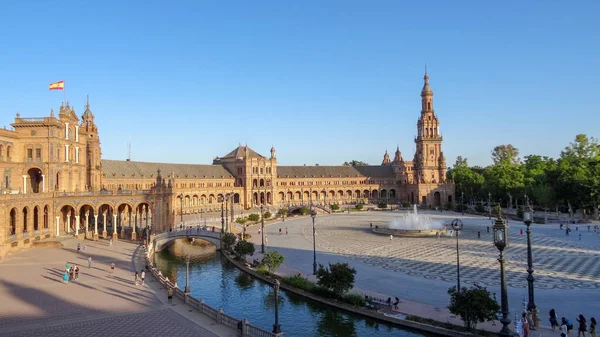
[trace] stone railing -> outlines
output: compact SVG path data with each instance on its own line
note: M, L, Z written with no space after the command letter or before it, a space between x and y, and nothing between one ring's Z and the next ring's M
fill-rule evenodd
M249 324L247 319L240 320L232 316L225 314L222 308L215 309L204 303L203 299L199 300L193 297L179 288L176 282L174 283L169 280L155 267L151 267L151 273L164 287L174 289L174 296L183 300L188 305L197 310L201 313L215 320L218 324L222 324L231 328L241 331L241 336L254 337L283 337L283 333L273 333L254 326ZM149 243L150 249L146 248L145 255L146 263L148 266L152 266L150 259L150 254L152 254L154 250L153 243Z

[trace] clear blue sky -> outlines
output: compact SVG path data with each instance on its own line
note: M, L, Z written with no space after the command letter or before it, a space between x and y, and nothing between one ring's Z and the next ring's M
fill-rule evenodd
M211 163L213 157L225 154L242 142L265 156L274 144L280 165L340 164L352 158L379 165L385 150L394 151L398 143L405 159L413 156L424 64L428 63L435 105L445 139L443 148L450 166L459 154L468 158L471 164L490 164L490 151L495 145L513 143L524 155L534 153L555 157L579 132L598 137L600 74L600 1L585 0L487 1L346 1L58 1L24 0L3 3L0 13L0 127L12 123L17 110L25 117L47 116L51 108L58 109L63 98L62 92L47 90L48 83L65 79L68 98L80 116L84 111L85 97L88 93L100 131L104 159L126 159L128 138L132 142L132 160L189 163Z

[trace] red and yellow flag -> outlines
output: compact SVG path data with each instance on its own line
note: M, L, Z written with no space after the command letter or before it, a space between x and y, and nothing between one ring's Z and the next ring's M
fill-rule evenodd
M64 90L64 81L60 81L52 83L49 86L49 90Z

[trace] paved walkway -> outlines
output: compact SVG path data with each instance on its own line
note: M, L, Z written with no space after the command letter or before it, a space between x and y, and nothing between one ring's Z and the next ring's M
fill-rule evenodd
M404 293L401 287L420 288L412 298L402 298L397 311L383 310L388 315L412 315L462 325L462 321L450 313L446 306L448 301L447 294L437 296L439 287L446 289L455 281L455 238L437 239L433 238L403 240L395 238L392 242L386 237L367 234L369 221L380 225L389 221L386 214L379 212L346 215L322 216L317 223L317 259L319 263L334 262L348 262L359 270L356 291L375 297L386 299ZM555 226L548 226L545 235L536 234L536 253L540 251L540 265L553 271L562 267L544 263L552 249L562 250L552 255L560 255L569 262L574 263L566 268L578 268L567 275L578 274L580 280L572 279L560 286L548 286L548 291L553 291L564 302L564 290L572 291L585 282L592 285L589 289L597 287L597 277L600 272L600 265L586 268L575 262L578 257L596 261L592 256L598 244L596 233L587 233L587 227L579 226L586 236L581 243L575 235L566 238ZM281 276L300 274L309 279L315 281L312 271L312 227L308 217L265 223L265 231L268 241L267 249L274 249L283 254L288 262L280 267L277 272ZM486 228L490 220L480 218L462 219L466 224L461 240L461 269L468 271L461 278L468 286L475 281L486 285L499 295L493 284L499 282L497 266L489 264L497 252L491 243ZM513 257L523 259L523 238L518 227L511 231ZM256 244L256 254L247 260L261 259L260 249L261 237L257 232L260 225L251 227L247 232L252 235L251 241ZM547 309L539 313L542 325L534 335L550 336L555 334L547 325ZM545 280L549 285L555 285L556 276L549 272L546 279L537 275L537 287L542 288ZM478 327L491 331L497 331L502 327L499 322L489 322ZM518 280L522 274L513 276L515 280L510 286L514 289L522 289L527 286ZM397 273L406 275L401 282L391 286L384 286L390 281L395 282ZM512 296L512 308L523 308L519 297ZM469 264L476 266L483 263L487 269L467 270ZM514 331L515 312L520 314L520 309L516 309L510 314ZM387 259L386 265L376 264L375 260ZM525 269L521 261L518 266L510 267ZM399 270L391 264L403 264ZM444 213L452 218L461 215ZM538 294L538 303L545 299ZM481 232L481 239L477 239L477 231ZM278 229L282 228L283 235L279 236ZM359 261L371 267L366 269ZM434 282L442 282L431 288ZM306 251L309 242L311 250ZM289 235L285 234L288 227Z
M139 271L144 267L142 248L131 243L118 241L111 247L104 241L79 241L70 238L61 240L65 247L29 249L9 256L0 262L0 337L51 336L67 337L72 336L125 336L129 337L153 335L182 337L191 336L238 336L237 331L215 323L212 319L197 313L177 299L171 304L166 303L166 291L147 273L146 285L134 285L134 269ZM79 280L64 284L61 278L67 262L80 267ZM76 253L77 241L87 245L86 252ZM110 273L109 266L112 261L116 264L116 272ZM88 268L87 259L92 256L92 267Z

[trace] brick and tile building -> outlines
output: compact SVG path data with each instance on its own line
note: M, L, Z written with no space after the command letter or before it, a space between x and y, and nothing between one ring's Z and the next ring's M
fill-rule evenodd
M226 201L238 213L262 205L275 209L310 203L322 205L385 201L389 203L406 203L437 207L454 201L454 185L446 180L446 162L441 146L443 141L438 118L434 111L433 94L429 84L429 76L425 74L421 98L421 112L417 124L416 148L412 161L405 160L398 147L392 160L386 150L382 165L356 166L278 166L275 148L271 148L267 157L242 144L222 157L215 157L212 164L199 165L107 160L102 158L100 134L88 101L80 118L68 102L59 108L58 118L52 110L47 118L23 118L17 113L12 130L0 129L0 171L2 175L0 202L0 258L8 251L30 246L35 241L61 234L74 234L92 238L117 236L127 228L137 231L150 225L154 230L164 230L177 223L179 214L200 214L218 211Z

